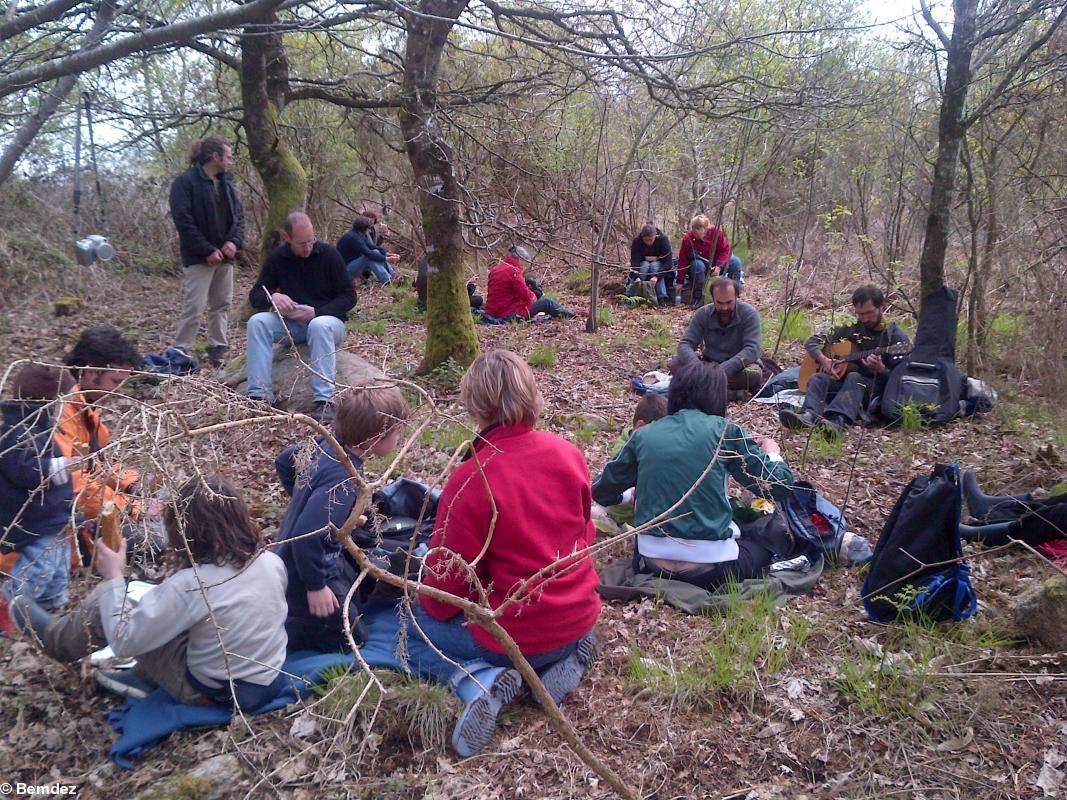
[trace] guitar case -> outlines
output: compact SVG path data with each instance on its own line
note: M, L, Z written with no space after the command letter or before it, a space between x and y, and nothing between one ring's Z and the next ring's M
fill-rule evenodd
M957 291L946 287L923 297L913 351L891 371L882 394L880 411L883 417L896 422L902 417L904 407L911 406L917 408L926 422L939 423L950 421L959 415L964 383L964 378L955 363L955 344L957 325Z

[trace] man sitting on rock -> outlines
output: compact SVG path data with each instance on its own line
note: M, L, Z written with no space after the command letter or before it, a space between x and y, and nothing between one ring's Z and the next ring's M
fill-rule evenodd
M310 353L311 381L315 405L314 416L325 424L332 419L333 410L330 402L335 389L336 348L343 341L348 313L356 305L357 295L343 259L333 246L317 241L311 219L303 212L292 212L285 220L282 235L284 243L267 257L257 280L250 291L249 298L252 307L264 310L251 316L247 324L247 363L248 381L247 396L273 404L272 367L272 345L288 337L296 344L307 342Z
M739 300L740 286L731 278L721 277L711 283L712 304L703 306L694 313L688 327L679 344L675 365L680 366L696 358L698 347L703 360L719 364L727 375L727 384L731 400L742 400L748 394L759 390L761 382L760 358L761 348L761 323L758 311L752 306Z

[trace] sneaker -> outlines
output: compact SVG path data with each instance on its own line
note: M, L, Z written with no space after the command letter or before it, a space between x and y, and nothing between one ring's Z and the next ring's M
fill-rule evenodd
M572 692L576 689L585 673L599 658L600 648L595 634L591 632L580 639L574 653L544 669L539 675L553 701L558 705Z
M820 422L813 412L807 410L803 410L798 412L788 408L784 408L779 411L779 419L781 424L788 429L796 430L806 428L813 428Z
M324 425L330 425L334 418L334 407L331 401L315 401L314 408L311 416L317 421Z
M155 689L136 675L132 669L99 669L93 671L93 677L100 686L110 692L133 701L143 700Z
M459 756L465 758L475 755L486 746L494 734L500 710L518 696L524 687L520 673L514 669L505 669L500 672L479 696L466 705L458 720L452 736L452 747Z
M43 641L45 631L53 619L52 615L27 595L19 595L10 601L9 608L9 620L14 631L26 636L33 636L39 641Z

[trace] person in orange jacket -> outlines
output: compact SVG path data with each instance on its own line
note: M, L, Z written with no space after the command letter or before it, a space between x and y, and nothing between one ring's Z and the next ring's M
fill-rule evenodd
M63 456L72 459L71 475L76 511L88 522L95 522L106 505L112 502L130 523L137 523L141 516L141 508L136 496L141 474L114 461L110 453L97 456L110 442L110 433L102 418L98 404L105 398L116 393L141 359L136 346L113 327L103 326L84 330L74 346L63 359L77 383L58 416L54 440ZM92 538L91 531L84 529L79 542L84 556L91 555ZM134 539L135 526L127 525L124 535Z

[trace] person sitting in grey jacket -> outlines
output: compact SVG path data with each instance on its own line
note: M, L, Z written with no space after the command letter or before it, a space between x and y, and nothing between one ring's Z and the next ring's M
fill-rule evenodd
M752 305L739 301L740 287L732 278L720 277L711 284L713 303L702 307L694 313L688 327L679 344L674 366L680 366L696 359L698 349L703 360L719 364L727 375L727 385L733 399L740 399L739 395L745 392L756 393L761 383L760 355L761 351L761 323L758 311Z

